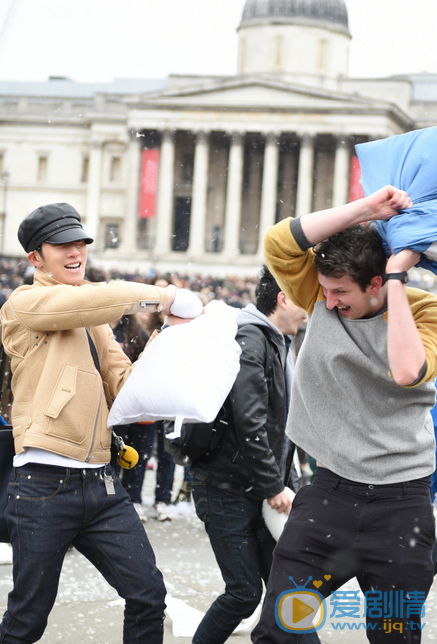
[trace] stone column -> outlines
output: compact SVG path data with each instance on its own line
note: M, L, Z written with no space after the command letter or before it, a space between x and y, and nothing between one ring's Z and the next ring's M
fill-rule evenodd
M228 169L225 220L224 243L223 252L231 257L239 256L240 252L239 247L242 198L243 172L244 160L244 137L238 133L233 133L230 148Z
M301 140L301 144L299 160L297 189L296 210L296 216L310 213L312 208L313 194L313 180L314 158L314 138L308 135L304 135Z
M278 137L273 134L267 134L264 156L260 219L259 230L258 254L263 262L263 245L264 237L269 227L273 226L276 221L277 191L278 187L279 159L279 144Z
M191 218L190 222L189 243L188 251L192 254L197 255L202 255L205 251L205 229L207 209L208 183L209 159L209 135L203 132L198 132L196 139L194 158Z
M133 136L129 141L127 155L127 175L126 202L122 238L122 248L125 253L135 253L137 246L137 237L139 198L141 174L141 140Z
M88 190L87 197L87 214L85 228L88 235L95 240L95 250L103 250L103 245L100 239L98 239L99 227L99 215L102 167L102 160L103 142L95 139L91 141L91 146L89 162Z
M338 137L335 155L333 186L333 198L332 203L333 207L341 206L348 202L349 181L350 165L350 151L347 139L344 137Z
M162 139L158 183L157 214L155 252L159 254L164 254L170 252L170 244L173 213L174 179L175 153L175 148L174 135L173 131L163 131Z

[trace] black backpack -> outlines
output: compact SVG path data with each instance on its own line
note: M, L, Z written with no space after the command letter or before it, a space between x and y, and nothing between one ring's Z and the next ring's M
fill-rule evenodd
M207 456L219 446L226 430L232 421L227 399L213 422L208 424L204 423L183 423L181 431L181 436L177 438L169 439L165 436L164 443L164 447L173 457L175 463L184 466L190 466L202 456ZM265 337L266 344L265 374L268 379L273 365L273 349L269 346L269 342L262 326L252 325L260 329ZM174 425L173 421L164 421L164 428L165 434L173 433Z
M224 404L216 418L212 423L183 423L181 431L181 436L177 438L169 439L165 436L164 443L165 449L172 455L175 463L184 466L190 466L202 456L206 456L218 447L225 432L229 424L229 416ZM174 428L174 421L164 421L164 428L165 434L172 433Z

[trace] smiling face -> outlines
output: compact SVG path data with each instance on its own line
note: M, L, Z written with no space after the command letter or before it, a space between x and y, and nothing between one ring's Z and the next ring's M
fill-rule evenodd
M382 283L382 278L377 276L372 279L370 285L363 291L359 285L347 274L337 278L326 276L319 272L318 275L319 282L323 289L327 308L331 310L336 308L340 316L352 320L373 317L385 308L386 304L385 291L381 289Z
M29 253L28 258L31 263L37 268L43 271L59 282L74 286L79 285L83 282L88 253L87 244L81 240L61 245L46 243L42 245L41 253L36 250Z

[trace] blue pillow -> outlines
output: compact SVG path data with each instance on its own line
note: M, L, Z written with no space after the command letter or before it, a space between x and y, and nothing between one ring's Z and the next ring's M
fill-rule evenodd
M384 139L357 145L356 149L361 167L361 180L366 196L389 184L407 192L413 202L413 206L387 221L378 221L375 225L382 238L387 257L391 255L390 246L395 254L406 248L422 253L418 266L428 269L437 274L437 127L432 127Z

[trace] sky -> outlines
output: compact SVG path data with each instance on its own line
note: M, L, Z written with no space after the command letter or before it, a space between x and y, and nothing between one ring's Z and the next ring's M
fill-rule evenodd
M231 75L236 72L238 39L236 29L240 21L246 0L0 0L0 80L45 80L50 76L65 76L75 81L92 82L108 82L115 78L164 78L171 74L208 74ZM437 39L435 35L437 20L437 0L346 0L353 39L351 43L349 72L351 77L376 77L426 71L437 73Z

